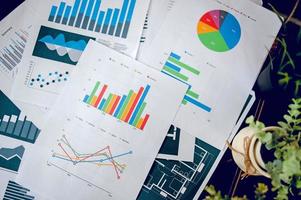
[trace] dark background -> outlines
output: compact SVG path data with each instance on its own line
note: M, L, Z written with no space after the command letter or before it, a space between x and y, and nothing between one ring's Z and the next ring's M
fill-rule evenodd
M236 166L232 158L230 150L227 150L220 163L207 185L211 184L213 185L224 194L231 196L236 195L242 196L247 195L250 199L254 199L254 191L255 185L259 182L265 183L271 188L270 180L263 177L249 177L240 181L241 172ZM259 119L264 122L267 126L276 124L276 122L281 120L283 115L286 111L289 97L284 95L265 94L260 92L256 86L253 87L256 93L257 99L248 115L254 115L256 111L261 107L262 111ZM264 2L264 7L271 9L270 4L274 6L280 13L288 15L294 6L295 0L269 0ZM1 20L24 0L0 0L0 20ZM295 37L287 37L289 50L294 52L300 51L300 46L296 45ZM289 22L287 29L287 32L293 35L297 35L300 29L301 28ZM301 19L301 6L299 6L294 16L296 18ZM273 193L268 193L267 199L272 199ZM200 199L203 199L206 194L204 191ZM246 126L244 123L241 128ZM297 197L293 198L297 200Z

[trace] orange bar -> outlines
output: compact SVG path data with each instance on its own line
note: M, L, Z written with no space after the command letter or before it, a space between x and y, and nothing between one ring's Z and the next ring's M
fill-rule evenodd
M150 115L147 114L144 119L140 127L138 127L142 130L143 130L150 116Z
M130 100L127 106L126 107L121 119L123 121L125 121L127 115L131 107L134 102L135 99L137 95L137 93L133 93L133 95L132 95Z
M136 128L140 129L142 128L140 128L144 120L142 117L137 124Z
M90 106L91 104L92 106L96 103L97 99L97 96L93 96Z
M107 107L105 111L106 113L110 113L109 112L112 108L117 97L117 96L113 94L113 96Z
M109 112L109 113L111 116L114 112L121 98L120 96L117 96L115 101L112 107L112 108Z

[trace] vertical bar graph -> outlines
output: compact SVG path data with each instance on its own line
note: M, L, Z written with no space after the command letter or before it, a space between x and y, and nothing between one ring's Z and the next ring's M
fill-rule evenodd
M83 29L108 35L117 37L126 38L128 34L133 16L136 4L136 0L123 0L121 5L117 8L110 8L102 9L102 1L110 1L108 0L75 0L74 5L68 5L64 2L62 2L58 5L52 5L48 19L48 21L61 24Z
M200 71L196 68L186 64L185 63L181 61L181 56L173 52L171 52L164 65L161 71L162 72L178 80L179 81L189 85L189 88L182 102L183 105L188 105L186 104L190 103L199 108L207 112L211 112L212 109L208 106L201 102L199 100L200 95L196 93L196 92L192 90L192 87L189 82L189 76L198 76L200 75Z
M66 3L65 2L61 2L60 7L59 5L59 9L55 20L56 23L60 23L62 18L63 13L65 8Z
M31 121L27 120L27 116L23 116L21 112L17 106L0 90L0 106L1 104L0 111L0 135L2 135L19 140L31 143L35 143L35 142L39 135L40 131Z
M147 114L143 117L142 116L143 113L147 104L145 101L151 87L152 86L148 85L144 88L145 87L139 87L138 93L130 89L127 95L121 95L110 93L108 91L108 95L105 94L109 87L106 83L101 87L100 81L97 81L92 89L90 94L84 95L83 102L116 118L128 124L137 128L143 131L151 115ZM107 98L104 98L105 95Z

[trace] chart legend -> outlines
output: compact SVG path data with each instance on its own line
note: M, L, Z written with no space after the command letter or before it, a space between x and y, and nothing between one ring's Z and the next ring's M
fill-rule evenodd
M72 6L68 5L64 2L61 2L59 6L55 5L51 7L50 13L48 21L70 26L82 29L109 35L123 38L127 38L127 37L136 3L136 0L124 0L122 7L118 8L108 8L105 10L101 10L102 6L104 2L100 0L75 0L75 2Z
M199 21L197 26L197 30L198 36L201 42L208 48L214 51L219 52L225 52L230 50L234 48L239 42L241 35L241 29L239 23L235 17L231 14L225 11L221 10L213 10L204 14Z
M86 95L82 101L114 117L135 127L138 129L143 130L145 127L151 115L147 114L143 117L141 117L145 108L147 104L145 100L149 91L152 86L148 85L144 88L145 87L141 87L137 93L130 89L129 94L120 96L116 94L110 93L107 98L104 98L105 93L108 89L109 86L105 84L100 88L100 82L96 82L96 83L90 95ZM97 96L97 91L99 92Z
M166 74L174 78L183 83L188 84L189 88L182 102L183 105L187 105L185 104L190 103L207 112L211 112L211 108L203 103L199 101L199 94L193 91L192 86L193 88L193 86L189 84L189 76L198 76L200 75L200 71L196 68L188 65L181 61L181 56L180 56L173 52L171 52L161 71Z

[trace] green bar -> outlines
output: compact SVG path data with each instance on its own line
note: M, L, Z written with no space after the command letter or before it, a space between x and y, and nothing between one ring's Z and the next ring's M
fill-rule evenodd
M196 69L181 62L172 57L169 57L168 60L169 61L189 71L197 75L201 74L200 73L200 71Z
M89 97L88 101L87 99L88 104L92 105L91 104L92 100L95 95L96 92L100 84L100 83L101 82L97 81L93 90Z
M200 98L199 97L199 95L191 90L188 90L186 94L196 99Z
M183 106L184 104L185 106L188 102L184 99L182 101Z
M177 78L181 79L183 81L188 81L188 77L173 70L169 68L164 66L163 69L165 71L169 73Z
M120 119L121 118L124 111L130 100L132 95L133 95L134 91L132 90L131 89L121 109L119 113L117 118Z
M114 94L109 94L109 96L107 100L102 109L103 112L104 110L104 113L110 103L111 99L112 101L113 95Z
M146 104L147 103L143 102L142 106L141 106L135 119L133 123L133 127L134 125L136 128L138 121L139 123L139 119L140 119L144 109L145 109L146 105Z

